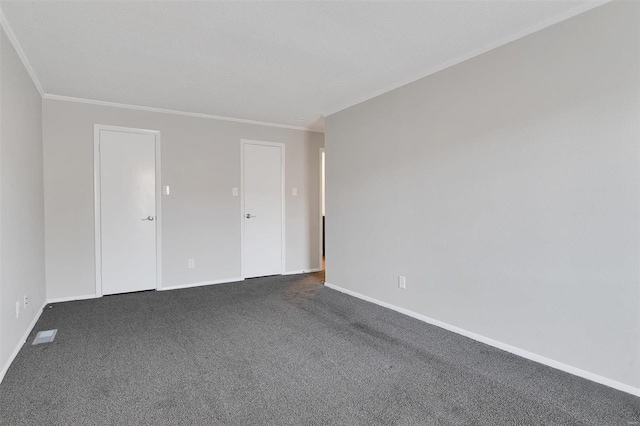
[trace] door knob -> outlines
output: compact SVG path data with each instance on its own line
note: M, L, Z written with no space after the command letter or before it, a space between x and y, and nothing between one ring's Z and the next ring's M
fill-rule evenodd
M153 221L155 219L154 216L149 216L146 218L141 219L141 220L146 221Z
M257 217L255 216L250 214L246 214L246 218L248 219Z

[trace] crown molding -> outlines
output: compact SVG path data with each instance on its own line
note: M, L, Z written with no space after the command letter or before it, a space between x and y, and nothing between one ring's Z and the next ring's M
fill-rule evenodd
M80 98L50 94L44 94L43 99L82 103L103 106L113 107L137 110L169 114L226 121L248 124L303 131L320 133L324 133L324 130L315 129L311 128L259 121L229 117L189 112L166 109L119 103Z
M0 23L13 47L17 53L27 71L40 95L44 97L44 91L42 86L24 52L14 33L0 8Z
M264 126L321 133L324 133L324 130L298 126L244 119L180 111L158 108L102 101L49 94L45 93L41 84L35 72L1 9L0 10L0 24L6 33L9 40L17 53L34 84L43 99L57 100L123 108L139 110L162 113L195 117L212 119Z
M584 3L563 13L552 17L536 25L515 33L510 36L477 49L468 54L458 57L410 78L405 79L383 89L377 90L350 102L328 108L322 114L324 118L396 89L468 60L516 40L541 30L612 1L614 0L596 0ZM0 8L0 23L21 60L38 91L44 99L48 99L82 103L163 113L211 119L280 128L295 130L324 133L324 130L298 126L221 116L134 105L49 94L45 93L42 86L17 39Z
M320 133L324 133L324 130L305 127L237 118L173 110L103 101L71 97L45 93L41 84L35 72L15 35L2 10L0 8L0 25L4 30L9 40L19 57L38 91L43 99L47 99L82 103L146 111L211 119L263 126Z
M531 34L573 17L587 11L603 5L614 0L596 0L583 3L563 13L556 15L545 20L540 23L523 30L515 33L507 37L484 46L469 53L443 63L426 71L407 79L405 79L385 88L374 91L351 102L344 103L340 105L336 105L326 109L322 115L326 117L344 110L404 86L448 68L473 58Z

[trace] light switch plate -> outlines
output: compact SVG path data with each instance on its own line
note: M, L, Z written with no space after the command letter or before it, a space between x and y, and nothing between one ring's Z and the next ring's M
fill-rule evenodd
M239 188L235 187L233 188L232 189L232 196L237 197L238 195L238 189Z
M170 187L169 185L165 185L163 188L163 194L166 195L170 195Z
M298 195L298 189L296 188L292 188L292 196L294 196L294 197Z
M398 287L402 289L406 289L406 277L404 276L399 276L398 279Z

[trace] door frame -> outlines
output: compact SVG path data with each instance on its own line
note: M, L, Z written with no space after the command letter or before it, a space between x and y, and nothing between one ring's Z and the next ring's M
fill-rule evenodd
M322 209L323 193L323 184L324 184L325 200L325 211L326 209L326 154L325 147L319 147L319 182L320 180L319 190L320 194L319 195L319 269L324 270L322 261L323 257L323 213ZM324 153L325 161L323 165L323 155ZM324 182L323 181L323 173L324 175Z
M154 130L132 128L98 124L94 124L94 222L95 226L94 230L95 242L95 265L96 297L103 297L102 284L102 251L101 214L101 186L100 173L101 169L100 156L100 132L104 130L128 133L154 135L155 139L155 171L156 189L155 206L156 228L156 290L162 288L161 247L161 188L161 138L160 131Z
M240 264L241 278L245 279L246 277L244 269L245 265L245 240L244 242L245 234L245 178L244 149L245 145L257 145L277 147L281 148L281 199L282 199L281 214L281 275L285 275L285 255L286 235L285 231L286 217L285 206L286 208L285 175L285 143L262 141L247 139L241 139L240 142L240 198L241 209L240 222L241 220Z

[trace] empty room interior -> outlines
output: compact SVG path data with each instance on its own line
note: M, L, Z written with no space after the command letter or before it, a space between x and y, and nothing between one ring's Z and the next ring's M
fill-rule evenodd
M0 1L0 425L640 425L640 2L631 0L246 1Z

